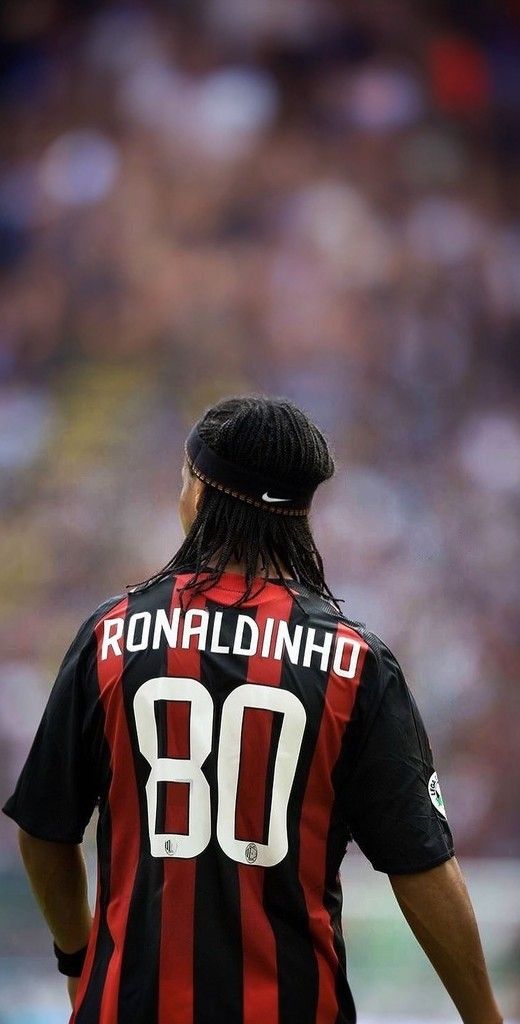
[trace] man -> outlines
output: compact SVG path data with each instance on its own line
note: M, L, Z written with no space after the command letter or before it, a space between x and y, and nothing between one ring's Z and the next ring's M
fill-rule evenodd
M354 837L375 868L387 873L405 916L467 1024L499 1024L502 1018L493 998L470 902L456 860L426 733L397 661L379 639L343 617L324 579L322 563L309 528L308 513L315 488L333 475L334 465L324 437L303 412L287 401L252 397L226 400L208 411L187 438L180 509L186 540L168 565L148 581L105 603L85 622L66 655L20 780L4 810L19 823L21 851L30 880L54 938L59 969L68 976L75 1024L350 1024L357 1019L347 980L341 921L340 864L349 840ZM91 921L80 843L96 802L99 806L97 901Z

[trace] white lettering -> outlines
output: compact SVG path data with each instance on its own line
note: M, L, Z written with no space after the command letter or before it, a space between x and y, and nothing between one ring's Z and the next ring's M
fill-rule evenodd
M229 646L223 645L220 644L220 638L223 614L221 611L216 611L214 617L214 621L211 640L211 652L216 653L229 654L230 650Z
M332 644L333 636L331 632L325 631L323 644L319 644L315 642L316 629L309 627L306 640L303 662L303 667L310 667L312 655L314 653L321 653L320 667L323 672L327 670Z
M281 660L285 646L289 659L293 664L297 664L299 659L303 630L302 625L296 625L292 637L289 631L288 623L282 619L279 623L274 653L275 660Z
M182 648L186 649L190 647L190 641L192 637L199 636L198 648L205 651L209 620L209 615L207 611L203 609L189 609L186 613L184 624L182 642ZM196 616L200 616L199 624L193 625L193 621Z
M148 645L151 623L151 615L149 611L145 611L140 613L136 613L131 616L128 627L128 631L126 645L128 651L137 651L145 649ZM136 640L135 635L139 622L142 622L141 636L139 640Z
M268 658L269 656L274 625L275 619L269 616L266 620L261 653L261 657Z
M328 671L334 640L333 670L339 677L353 679L356 675L362 643L352 637L341 635L335 637L332 631L298 625L291 629L288 622L270 617L266 618L261 632L258 624L252 616L243 613L237 616L233 642L228 645L222 642L224 630L231 625L226 611L209 612L205 609L189 608L183 618L178 607L169 612L159 608L154 614L147 611L135 613L129 618L126 647L129 652L142 651L150 645L156 650L164 643L170 648L190 648L195 637L198 650L206 650L211 637L211 652L226 655L232 650L234 654L249 657L259 654L262 658L286 659L294 665L300 664L309 669L314 655L318 655L320 671ZM110 654L122 656L125 622L123 618L104 619L101 649L101 659L105 661Z
M259 629L254 619L246 615L239 615L237 621L237 626L233 648L233 653L241 655L251 656L255 654L257 649L259 638ZM250 631L250 641L248 647L244 642L244 630L247 626Z
M170 620L164 609L159 609L156 614L153 636L152 648L158 649L161 642L161 636L163 633L168 646L172 648L176 646L180 613L180 608L175 608L172 613Z
M361 648L360 642L348 637L340 636L337 640L333 665L333 671L339 676L345 678L355 678L359 655ZM347 645L350 645L350 659L347 669L341 668L344 650Z
M115 655L122 656L122 651L118 641L122 638L124 626L124 618L115 618L113 619L105 619L103 624L104 628L103 633L101 659L106 660L110 647Z

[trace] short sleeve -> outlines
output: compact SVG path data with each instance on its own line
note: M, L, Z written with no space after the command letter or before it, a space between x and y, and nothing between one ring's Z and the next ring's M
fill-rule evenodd
M378 695L377 708L371 710L369 726L346 782L345 805L350 833L375 869L390 874L412 873L435 867L454 855L452 835L447 821L429 740L415 701L406 683L399 665L389 650L383 647L379 661L376 691Z
M6 802L3 811L28 833L42 839L80 844L86 826L92 814L97 796L92 768L89 761L84 729L86 706L84 676L89 644L92 639L92 630L87 619L66 654L51 692L32 746L13 794Z

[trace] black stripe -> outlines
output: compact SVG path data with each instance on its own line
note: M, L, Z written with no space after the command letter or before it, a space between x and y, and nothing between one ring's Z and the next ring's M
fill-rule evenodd
M299 879L300 823L303 801L322 716L327 674L316 669L315 664L310 668L296 667L286 661L282 670L281 687L295 694L306 708L307 723L288 809L288 853L282 862L266 871L264 885L264 908L270 921L276 941L279 1001L279 1024L316 1024L319 979L317 961L310 930L305 897ZM298 596L301 608L294 601L288 624L291 632L297 624L308 625L305 597Z
M168 756L167 749L167 702L162 700L156 702L154 710L158 741L158 757L162 758ZM167 783L160 781L157 785L157 800L155 830L158 833L164 833L166 829Z
M97 834L98 868L100 911L99 926L94 959L90 977L84 997L76 1016L76 1024L91 1024L99 1019L102 998L108 967L114 948L114 943L107 922L107 913L110 897L110 876L112 827L108 801L99 818Z
M284 719L283 713L279 712L272 712L273 717L265 784L264 817L262 843L267 844L269 836L269 825L270 821L273 791L274 772L275 768L281 731Z
M166 675L167 654L164 636L159 650L148 648L134 653L125 651L123 679L123 696L131 745L134 757L140 813L140 822L135 825L140 828L140 856L129 910L122 961L118 1008L118 1024L155 1024L158 1016L161 922L163 882L163 858L152 858L150 853L145 786L151 768L139 750L133 711L133 699L138 688L149 679ZM170 610L173 580L169 578L144 591L130 594L125 627L125 643L130 617L137 612L151 611L153 624L154 611L159 609Z
M194 927L194 1024L243 1024L243 966L238 865L222 851L216 839L217 783L216 756L223 704L228 694L247 679L248 658L244 656L202 653L201 658L201 680L211 695L215 708L212 750L203 768L211 790L212 824L212 838L206 850L197 858ZM232 646L239 610L227 607L222 622L222 643ZM207 601L208 611L222 606ZM255 612L248 607L247 613L253 617Z
M356 1024L357 1017L353 997L348 983L346 953L342 925L342 894L339 870L351 837L346 813L345 796L347 789L347 780L364 738L366 717L373 717L373 698L379 687L379 653L377 647L374 652L370 648L366 656L351 716L343 735L340 753L332 772L334 799L327 840L326 873L324 904L330 916L334 937L334 945L339 965L336 981L336 991L339 1008L336 1024ZM368 634L361 624L347 621L370 644L375 639L372 634Z
M333 933L334 947L338 960L338 971L336 977L336 995L338 1002L338 1014L335 1024L356 1024L356 1009L348 982L345 944L342 927L342 909L343 899L339 869L345 853L349 832L341 812L339 802L335 800L332 812L327 842L325 890L323 896L324 905L329 914Z
M88 663L84 678L86 702L85 730L91 764L95 766L96 778L95 786L99 794L99 816L97 828L97 864L99 888L99 925L94 958L89 981L80 1007L76 1015L76 1024L88 1024L98 1020L108 965L114 949L114 945L107 923L107 912L110 896L111 851L112 827L108 796L111 782L110 751L104 732L104 710L100 699L97 672L97 642L93 636L88 653Z

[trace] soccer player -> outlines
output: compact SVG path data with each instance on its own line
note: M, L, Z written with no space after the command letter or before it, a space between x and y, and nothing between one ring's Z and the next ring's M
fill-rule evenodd
M303 412L286 400L248 397L226 400L207 411L186 441L180 513L187 538L167 566L150 579L105 602L83 625L63 661L24 770L4 809L20 826L20 846L27 873L53 936L59 970L69 977L73 1024L351 1024L357 1019L346 975L339 869L348 843L353 837L377 870L387 873L407 920L467 1024L498 1024L502 1020L490 987L474 916L454 852L427 735L396 658L377 637L343 616L324 579L322 561L309 528L308 514L315 488L333 475L333 460L324 437ZM89 909L81 844L84 830L97 803L98 894L93 921Z

